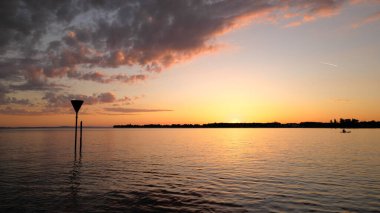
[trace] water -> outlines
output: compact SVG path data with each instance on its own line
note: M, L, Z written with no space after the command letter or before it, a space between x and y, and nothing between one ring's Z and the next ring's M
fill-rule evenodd
M310 211L325 212L380 212L380 129L358 129L349 134L342 134L336 129L85 129L84 134L83 156L73 156L74 135L72 129L15 129L11 130L0 130L0 212L151 212L163 211L168 212L302 212Z

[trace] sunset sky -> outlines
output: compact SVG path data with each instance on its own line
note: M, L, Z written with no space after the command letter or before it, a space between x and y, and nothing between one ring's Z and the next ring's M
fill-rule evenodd
M74 125L74 112L70 103L70 99L84 99L79 119L89 126L109 126L117 124L240 122L273 122L328 121L335 118L356 118L360 120L380 120L380 0L328 0L302 1L272 0L268 1L232 0L207 0L201 1L167 0L51 1L13 0L0 2L0 126L55 126Z

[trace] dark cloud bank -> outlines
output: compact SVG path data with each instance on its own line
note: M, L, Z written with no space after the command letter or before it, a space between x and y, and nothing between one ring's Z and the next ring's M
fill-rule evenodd
M88 81L105 84L114 82L131 83L146 80L150 72L159 72L172 65L191 58L205 52L217 50L218 46L215 42L215 37L240 25L242 20L250 20L259 15L282 19L288 12L298 17L296 22L288 24L295 25L323 16L327 16L337 11L345 1L339 0L294 1L278 0L267 1L261 0L192 0L96 0L92 1L66 0L13 0L11 1L0 1L0 105L19 104L31 104L29 100L11 97L14 93L25 91L39 91L51 107L63 107L68 98L82 97L88 104L109 103L119 100L107 93L91 96L65 95L66 85L58 84L53 80L66 78L81 81ZM101 70L121 66L140 66L141 74L126 73L118 74L110 74ZM123 112L129 109L107 109L105 110Z

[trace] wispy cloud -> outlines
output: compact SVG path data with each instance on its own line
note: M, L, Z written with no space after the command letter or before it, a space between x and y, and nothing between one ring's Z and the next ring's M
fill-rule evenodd
M27 99L21 99L13 97L11 97L7 96L7 93L9 93L9 89L2 84L0 82L0 106L3 105L15 104L18 105L25 105L29 106L33 104Z
M129 105L137 98L133 97L129 97L125 96L121 98L117 98L115 94L108 92L90 95L70 94L57 94L53 92L47 92L42 98L42 102L37 104L41 107L34 106L28 99L17 99L13 97L8 97L0 94L0 105L6 106L0 110L0 114L19 115L26 115L55 114L68 114L72 113L72 109L71 105L70 100L74 99L78 99L83 100L87 107L95 105L104 105L108 106L117 104L118 106ZM32 106L31 108L27 109L26 110L25 105ZM10 104L16 105L14 107L8 106ZM90 113L94 113L88 111L86 113ZM150 112L148 110L144 112ZM1 86L0 89L1 92Z
M148 75L143 74L129 75L123 74L111 75L107 75L103 73L97 71L95 72L81 73L77 72L73 72L68 74L68 77L73 79L91 81L92 81L100 83L123 82L121 83L135 83L139 81L143 81L147 79Z
M132 98L126 97L119 99L112 93L111 92L107 92L98 94L94 94L89 96L88 95L62 94L58 94L50 92L47 92L42 99L46 101L48 107L57 107L70 108L71 104L68 100L75 99L84 100L87 106L88 105L102 104L113 103L120 103L131 102Z
M0 114L15 115L36 115L47 114L41 111L35 111L24 109L17 108L13 108L8 106L8 107L1 109L0 110Z
M170 112L174 110L166 109L149 109L131 108L126 108L116 107L114 108L104 108L104 110L110 112L123 113L127 114L131 113L148 112Z
M367 24L375 22L380 20L380 11L376 12L368 16L363 19L356 22L351 25L351 27L355 29Z
M284 16L286 18L295 18L297 19L285 25L285 27L296 27L304 24L310 22L314 21L320 18L330 17L338 14L341 8L345 1L299 1L296 3L292 2L296 4L293 8L289 8L290 12L286 12Z
M351 102L351 100L346 98L337 98L333 100L334 102L343 103L347 103Z
M320 62L321 64L335 67L338 67L338 65L332 63L326 62Z

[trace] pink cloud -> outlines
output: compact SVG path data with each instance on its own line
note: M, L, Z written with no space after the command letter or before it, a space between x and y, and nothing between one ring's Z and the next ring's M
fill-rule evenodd
M379 11L377 12L376 12L370 15L359 21L352 24L351 27L355 29L367 24L375 22L380 20L380 11Z
M217 1L213 2L193 1L189 2L173 1L169 2L155 1L144 2L136 1L137 8L126 2L117 4L110 1L101 7L94 5L90 2L76 5L76 2L64 2L53 6L65 7L71 12L71 18L62 18L60 14L39 14L50 18L50 23L31 23L31 26L47 27L56 23L68 25L61 38L50 42L47 48L39 51L40 59L34 65L44 72L45 76L50 78L63 77L68 75L72 76L72 72L82 72L80 67L99 68L109 68L113 67L139 65L144 71L159 72L175 64L189 60L205 53L219 50L219 44L214 42L216 37L254 21L265 20L271 22L276 22L276 13L282 12L284 17L298 17L298 19L286 25L287 27L300 25L324 17L332 16L338 12L340 7L345 1L337 0L313 1L246 1L236 0L234 1ZM114 20L96 19L88 19L87 25L79 25L69 21L92 7L96 7L99 13L105 15L115 13ZM93 79L97 82L103 83L112 82L112 80L101 80L94 73L92 77L87 74L80 74L82 80L89 80ZM25 13L34 13L34 9L25 1ZM45 34L41 32L36 39L42 39ZM12 38L7 38L10 42ZM77 9L72 11L71 8Z
M339 14L341 7L345 1L333 1L301 1L297 4L292 7L285 7L284 12L284 18L288 19L291 18L295 18L296 20L289 23L284 26L287 27L296 27L306 23L314 21L318 19L323 18L330 17Z
M55 84L53 80L67 78L98 83L133 83L146 80L151 72L160 72L174 65L187 61L205 54L220 51L222 45L216 41L219 36L239 28L253 22L264 22L275 23L279 21L287 21L286 27L293 27L338 14L346 0L300 0L296 1L278 0L271 1L259 0L182 1L140 1L136 0L126 1L105 1L100 5L93 1L46 1L50 4L41 3L38 8L34 6L33 1L21 0L16 4L4 4L0 10L7 11L7 17L0 20L0 26L4 26L2 30L0 45L0 77L6 81L6 97L19 90L50 91L66 91L68 86ZM105 103L109 101L117 102L118 98L113 99L111 94L102 96L98 95L82 96L90 104ZM132 66L140 68L142 72L138 74L130 74L127 69L117 74L111 74L104 71L94 71L116 68L121 66ZM58 107L64 104L63 99L78 96L74 95L50 95L44 97L46 101ZM374 15L359 24L369 23L378 20L378 15ZM87 12L92 10L96 11L96 15ZM85 19L80 19L84 14L89 16ZM6 99L10 102L17 102L17 100ZM61 9L67 12L61 14ZM35 19L30 17L40 17Z

